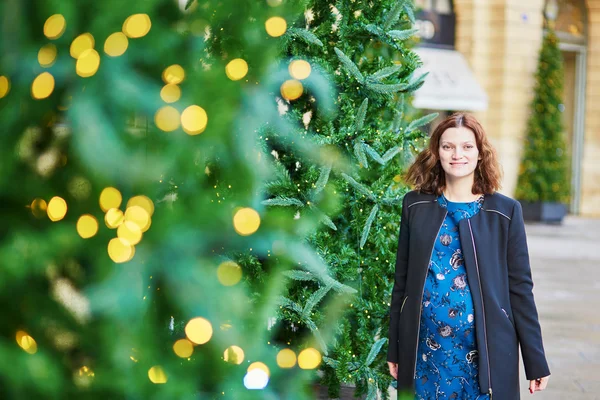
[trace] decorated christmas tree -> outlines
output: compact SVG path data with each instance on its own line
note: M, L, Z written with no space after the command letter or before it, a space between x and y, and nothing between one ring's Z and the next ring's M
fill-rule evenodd
M312 276L325 276L325 266L311 246L303 242L308 232L314 232L318 223L306 217L296 222L283 210L262 205L264 184L278 176L266 150L266 131L274 132L297 157L330 160L333 153L319 153L320 146L296 139L297 125L279 114L275 95L289 78L288 67L280 62L283 42L299 40L287 23L303 19L304 5L271 0L267 2L143 0L127 1L55 0L0 2L0 94L1 157L0 298L3 319L0 329L0 399L59 398L204 398L313 398L309 388L323 353L310 335L285 344L271 327L287 283L282 272L303 267ZM333 115L335 97L324 72L313 71L311 110L323 120ZM325 190L321 200L336 203ZM338 320L319 320L334 327Z
M307 259L285 274L292 283L281 300L281 309L274 327L279 341L292 343L312 333L317 348L325 354L321 381L329 387L329 397L338 398L341 383L355 384L357 396L366 395L368 399L376 399L379 391L385 399L391 380L386 362L386 348L390 299L397 246L401 200L408 189L402 182L401 171L411 163L416 147L422 146L425 135L419 128L430 122L436 115L411 120L406 104L411 93L422 85L425 76L414 72L421 62L411 50L414 20L412 2L400 0L365 3L346 1L307 0L304 16L289 27L283 47L292 77L281 86L280 113L294 126L299 147L317 146L315 151L301 153L274 126L263 129L266 152L272 155L279 177L265 185L269 198L262 203L287 215L290 226L305 232L308 244L317 250L319 259ZM336 95L334 100L338 113L333 117L318 110L321 74L331 78ZM319 222L319 229L313 233L302 228L305 220ZM253 262L255 270L261 270L260 262Z
M561 110L563 93L564 77L563 58L558 45L558 38L550 27L544 37L540 54L531 112L528 122L523 154L519 174L515 197L530 202L551 202L568 203L570 194L568 156L566 150L566 141Z

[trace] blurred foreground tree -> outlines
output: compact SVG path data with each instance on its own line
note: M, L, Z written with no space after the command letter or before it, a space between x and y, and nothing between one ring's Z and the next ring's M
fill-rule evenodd
M303 2L210 0L200 2L167 0L98 1L84 0L7 0L0 3L0 112L1 136L0 189L2 225L0 229L0 304L3 310L0 331L0 397L4 399L45 398L236 398L313 398L306 388L322 358L320 352L298 338L286 349L273 339L272 321L287 283L282 272L297 267L314 277L328 277L326 263L302 240L316 228L317 219L290 220L287 210L263 206L262 184L276 175L265 149L265 126L270 126L297 156L325 166L333 154L320 151L318 144L294 140L298 126L279 114L274 94L279 92L287 66L278 62L283 40L295 40L285 21L296 21L304 10ZM334 97L323 72L313 71L311 108L323 123L333 117ZM326 191L319 194L320 201L335 205L335 197ZM357 154L376 154L365 144L357 145ZM362 222L356 201L353 213L344 216ZM376 56L364 73L381 64ZM373 129L357 118L357 129ZM354 102L342 102L345 108L354 109ZM357 281L356 267L348 278ZM341 158L334 165L345 169ZM390 183L386 174L381 185Z

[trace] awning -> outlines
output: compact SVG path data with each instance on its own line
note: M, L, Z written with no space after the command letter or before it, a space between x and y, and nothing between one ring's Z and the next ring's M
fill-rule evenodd
M419 47L414 50L420 57L424 65L417 70L416 74L428 72L424 85L415 92L413 106L422 109L457 111L482 111L488 109L488 97L476 80L465 58L458 51L445 49Z

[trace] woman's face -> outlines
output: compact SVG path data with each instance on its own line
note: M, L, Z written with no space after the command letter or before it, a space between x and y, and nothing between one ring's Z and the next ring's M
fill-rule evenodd
M479 157L479 151L476 144L475 135L469 128L462 127L456 128L448 128L441 136L439 146L439 158L447 179L452 180L473 176Z

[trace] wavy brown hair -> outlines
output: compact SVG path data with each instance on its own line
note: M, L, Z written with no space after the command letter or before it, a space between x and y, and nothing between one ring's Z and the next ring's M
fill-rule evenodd
M492 194L501 187L502 170L497 159L496 150L489 141L482 126L473 116L463 113L454 113L439 124L432 133L428 147L419 154L406 173L406 181L414 186L416 190L424 193L441 195L446 185L445 173L441 165L439 157L439 147L441 135L448 129L453 128L464 127L470 129L474 134L480 159L475 170L474 183L472 189L472 194Z

